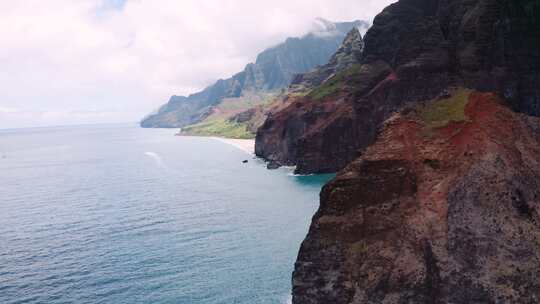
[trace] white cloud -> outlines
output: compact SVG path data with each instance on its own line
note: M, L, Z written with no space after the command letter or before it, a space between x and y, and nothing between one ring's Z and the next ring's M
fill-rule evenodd
M0 1L0 89L0 128L36 125L70 123L79 119L86 122L135 121L163 103L173 94L187 94L202 88L219 78L225 78L240 70L249 62L254 60L257 53L289 36L298 36L308 31L316 17L339 21L371 18L393 0L276 0L272 1L252 0L129 0L124 3L120 0L17 0L19 1Z

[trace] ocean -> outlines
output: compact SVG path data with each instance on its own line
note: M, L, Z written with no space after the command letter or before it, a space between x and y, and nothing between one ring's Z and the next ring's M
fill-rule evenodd
M290 169L266 170L263 162L234 147L210 138L173 137L175 130L141 129L134 125L94 125L88 126L0 130L0 303L161 303L226 304L287 303L290 299L292 270L300 244L306 234L312 217L318 206L318 195L321 187L331 176L293 176Z

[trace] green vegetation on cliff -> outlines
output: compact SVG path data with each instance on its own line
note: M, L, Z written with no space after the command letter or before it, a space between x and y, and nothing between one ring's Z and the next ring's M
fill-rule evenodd
M450 97L436 101L425 106L419 112L420 116L428 128L433 129L441 128L446 126L452 122L462 122L468 119L465 113L465 108L468 103L471 90L460 88L452 92Z
M309 93L309 97L318 100L334 95L342 91L346 84L348 79L352 77L358 72L360 68L360 64L356 64L337 74L329 79L321 85Z
M268 92L264 93L250 92L244 96L236 98L229 98L225 99L218 105L214 107L217 113L222 113L226 116L231 116L231 113L235 113L239 111L244 111L258 106L265 105L272 101L276 98L277 94L276 92Z
M263 123L265 118L261 111L256 111L256 109L263 109L276 99L276 93L264 93L258 94L254 93L243 97L224 99L222 103L214 107L211 114L202 121L196 124L185 126L181 131L181 135L200 136L210 136L240 139L250 139L254 138L257 127Z
M223 119L215 119L217 120L205 121L205 122L193 125L183 128L181 133L182 135L199 136L212 136L229 138L238 139L252 139L256 136L247 130L247 125L244 123L237 123L233 122Z

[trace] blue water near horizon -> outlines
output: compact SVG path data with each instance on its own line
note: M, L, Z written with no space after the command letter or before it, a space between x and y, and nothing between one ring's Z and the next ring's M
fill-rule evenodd
M236 148L210 138L174 137L174 130L141 129L133 125L96 125L86 126L0 130L0 303L199 303L206 304L229 303L286 303L290 296L291 274L300 243L307 232L311 218L318 206L318 192L330 176L293 176L285 169L270 171L265 169L264 164ZM249 164L242 164L243 159L250 159Z

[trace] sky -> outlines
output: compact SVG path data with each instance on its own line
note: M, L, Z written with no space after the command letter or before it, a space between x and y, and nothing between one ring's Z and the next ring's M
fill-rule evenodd
M197 91L221 78L226 78L242 70L247 63L254 61L259 52L290 37L301 36L312 28L317 16L333 21L372 20L375 15L394 0L132 0L0 0L0 128L13 128L96 123L135 122L167 101L171 95L186 95Z

